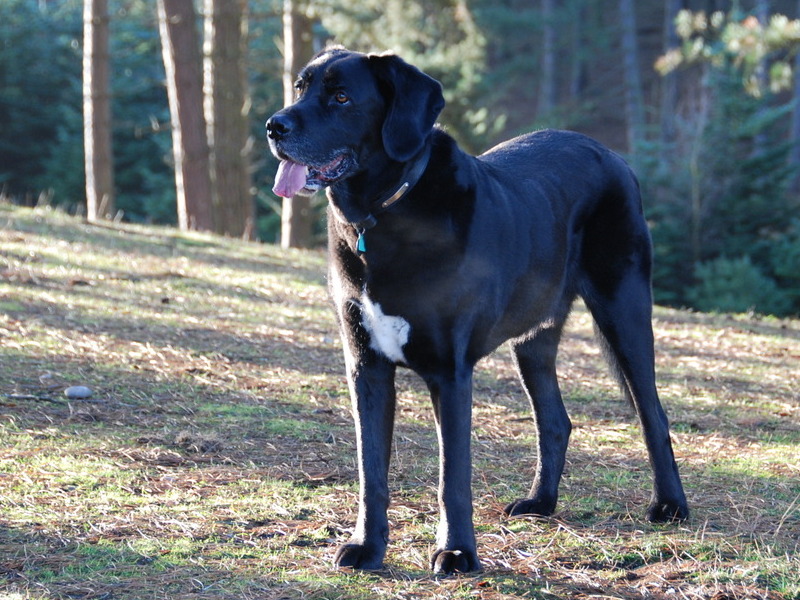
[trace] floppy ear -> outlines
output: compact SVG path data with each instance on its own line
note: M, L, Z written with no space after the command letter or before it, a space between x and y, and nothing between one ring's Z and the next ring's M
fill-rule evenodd
M441 83L394 55L370 55L369 60L382 91L387 101L387 112L382 129L383 146L391 159L401 162L407 161L419 153L445 103L443 98Z

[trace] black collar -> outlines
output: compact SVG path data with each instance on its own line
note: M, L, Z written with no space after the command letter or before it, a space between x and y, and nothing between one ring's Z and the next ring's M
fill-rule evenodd
M354 224L355 229L361 234L377 225L377 220L375 216L387 210L406 195L418 182L427 167L431 153L431 143L426 143L424 148L405 169L401 177L399 186L381 195L378 200L372 203L370 211L366 218Z

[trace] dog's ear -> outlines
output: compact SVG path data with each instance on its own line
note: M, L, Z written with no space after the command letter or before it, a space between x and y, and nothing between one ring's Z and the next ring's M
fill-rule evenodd
M382 129L383 146L391 159L402 162L409 160L421 150L437 118L445 104L440 83L423 72L394 55L370 55L369 61L381 89L387 100L387 112Z

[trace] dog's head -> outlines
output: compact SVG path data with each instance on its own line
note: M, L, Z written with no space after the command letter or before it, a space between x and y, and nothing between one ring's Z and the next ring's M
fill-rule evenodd
M321 52L301 71L295 84L296 98L294 103L273 115L266 123L270 147L274 155L281 160L274 188L276 194L287 197L297 194L309 194L357 175L386 169L393 163L403 163L415 157L422 149L444 104L441 84L394 55L368 55L335 48Z

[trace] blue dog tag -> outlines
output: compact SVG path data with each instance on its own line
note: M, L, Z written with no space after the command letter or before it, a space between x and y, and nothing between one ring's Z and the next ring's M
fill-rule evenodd
M357 247L357 251L362 254L366 252L365 235L364 237L365 232L362 230L358 232Z

